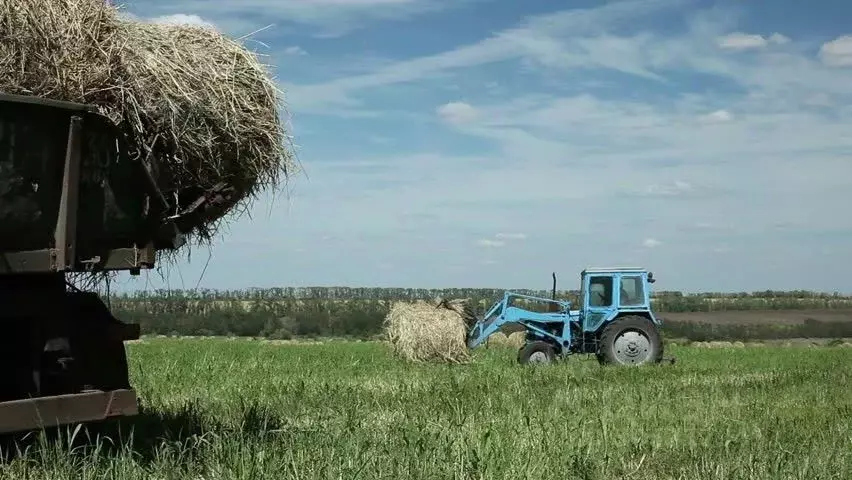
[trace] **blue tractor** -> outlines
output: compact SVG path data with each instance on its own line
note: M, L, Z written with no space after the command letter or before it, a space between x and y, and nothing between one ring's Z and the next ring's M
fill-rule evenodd
M519 349L518 358L519 363L550 363L559 358L572 354L595 354L601 364L638 365L661 362L663 354L663 346L659 329L661 322L652 312L650 304L650 284L655 282L652 272L637 268L588 268L581 272L580 308L572 311L570 302L556 300L556 277L553 273L553 298L543 298L508 292L486 312L483 318L474 322L468 333L468 347L474 348L482 343L491 335L499 331L509 334L516 331L525 331L525 345ZM535 304L544 305L544 308L533 308Z

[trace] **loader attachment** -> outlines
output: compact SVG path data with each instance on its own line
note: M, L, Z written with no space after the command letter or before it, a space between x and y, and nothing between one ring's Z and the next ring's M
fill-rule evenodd
M484 316L473 325L468 333L467 344L469 348L476 348L496 332L501 331L507 334L518 331L526 331L537 337L543 337L558 341L562 340L562 332L554 333L553 324L564 324L570 318L570 302L555 301L551 299L535 297L510 292L506 292L501 300L496 303L488 310ZM513 301L517 299L537 302L554 303L558 305L558 312L541 313L514 306Z

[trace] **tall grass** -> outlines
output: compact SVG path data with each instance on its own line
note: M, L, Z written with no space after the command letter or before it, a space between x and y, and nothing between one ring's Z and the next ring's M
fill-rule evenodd
M347 342L279 345L257 341L163 339L129 345L132 380L144 402L144 413L135 419L108 424L100 429L100 440L87 440L84 431L78 432L72 449L66 441L31 442L30 450L0 466L2 478L323 479L385 478L498 479L582 478L589 479L852 479L852 401L848 389L852 349L837 348L671 349L678 364L635 369L599 367L595 361L577 358L560 365L530 368L516 365L513 350L498 348L476 351L474 364L463 366L415 365L398 362L382 344Z

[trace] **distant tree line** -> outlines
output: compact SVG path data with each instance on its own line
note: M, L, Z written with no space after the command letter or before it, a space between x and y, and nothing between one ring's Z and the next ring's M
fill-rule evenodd
M373 338L381 334L383 320L392 302L440 298L467 298L480 314L501 297L504 290L463 288L433 289L320 287L291 288L227 291L203 290L162 290L109 295L109 302L115 315L124 322L140 323L143 334L210 336L216 335L258 336L281 339L297 337L338 337ZM852 297L835 294L801 291L788 292L774 291L732 293L706 293L690 294L673 291L655 292L652 302L655 312L695 312L761 310L813 310L852 309ZM803 331L779 326L749 326L750 330L736 329L740 326L704 326L671 324L666 326L666 334L685 338L700 337L728 339L744 335L750 338L782 338L802 335ZM852 322L825 326L812 322L803 333L814 333L806 336L852 336ZM557 299L570 300L576 309L580 291L557 291ZM522 294L550 298L551 292L540 290L513 290Z

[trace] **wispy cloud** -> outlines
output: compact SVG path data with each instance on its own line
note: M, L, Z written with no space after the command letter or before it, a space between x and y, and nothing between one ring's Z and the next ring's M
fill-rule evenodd
M505 246L505 242L499 240L489 239L481 239L476 242L480 246L490 248L496 248Z
M460 102L449 102L437 108L438 115L445 121L452 124L465 124L477 120L478 116L477 110L468 103Z
M494 236L499 239L510 240L523 240L527 239L527 235L523 233L498 233Z
M387 21L407 19L418 15L456 8L465 4L478 2L483 0L284 0L225 0L213 2L206 0L183 0L177 1L153 0L142 5L132 5L135 10L151 12L155 15L170 15L183 12L189 12L217 20L242 21L244 25L253 24L255 28L272 23L280 28L305 27L306 36L329 38L342 35L358 30L375 21Z
M789 43L790 39L782 34L774 33L767 37L755 34L748 34L740 32L736 32L722 36L718 38L718 44L722 49L737 50L746 50L762 48L766 47L771 44L781 45Z
M195 14L188 14L179 13L156 17L149 19L153 23L180 25L190 25L207 27L212 28L216 28L216 26L212 23Z
M308 54L304 49L298 46L289 46L284 49L283 53L287 55L296 56L304 56Z
M677 196L694 190L691 184L682 180L676 180L669 184L654 184L650 185L643 190L645 194L653 196Z
M593 41L577 45L577 51L566 50L560 39L567 35L576 37L600 35L602 31L635 21L660 9L682 4L682 0L627 0L589 9L578 9L528 17L519 26L505 30L481 41L441 53L398 62L384 66L371 73L337 79L319 84L307 85L289 84L288 88L294 95L296 108L305 111L330 113L338 106L351 106L361 103L349 96L360 91L383 86L431 79L448 71L464 69L510 60L524 59L532 64L547 68L568 69L593 63L637 74L651 75L630 59L635 49L624 51L616 57L602 56L597 42ZM621 42L624 47L629 46L619 38L608 36L600 41L614 43ZM620 60L629 60L622 64Z

